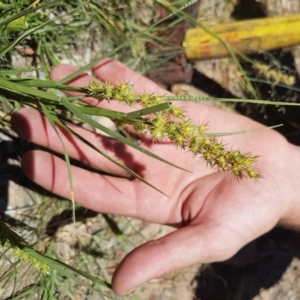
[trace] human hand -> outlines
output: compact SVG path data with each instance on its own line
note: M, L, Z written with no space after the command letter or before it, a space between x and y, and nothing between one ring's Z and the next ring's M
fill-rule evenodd
M178 228L173 232L154 241L150 241L138 247L126 256L115 271L112 283L114 291L119 295L124 295L142 283L195 263L206 263L226 260L249 242L273 228L278 222L297 226L300 209L297 203L299 195L299 177L300 155L298 148L290 144L280 135L272 130L257 131L253 133L222 137L222 140L231 147L259 156L256 165L264 178L257 181L249 179L238 180L230 173L225 173L208 167L204 161L168 143L147 143L142 140L141 145L156 154L190 171L189 173L160 162L112 139L75 126L71 127L96 146L103 149L139 174L147 181L169 196L165 196L137 179L133 179L123 170L80 141L72 137L62 129L60 131L70 156L98 170L104 171L107 175L102 175L73 166L72 171L76 201L83 206L99 212L128 216L146 221L170 225ZM65 198L69 198L70 193L65 162L52 154L37 150L25 154L22 160L22 168L27 176L46 189ZM175 105L180 105L196 123L208 123L211 132L239 131L261 128L260 124L237 114L220 110L209 105L189 102L176 102ZM12 118L12 128L23 138L58 152L63 152L61 143L56 133L43 115L34 109L24 108L15 113ZM118 62L107 59L93 67L94 75L101 80L113 83L128 82L132 83L136 92L151 92L163 95L168 93L152 82ZM51 73L51 78L57 82L75 71L74 66L62 65L55 68ZM69 82L73 85L85 86L92 80L91 76L84 74ZM101 101L101 107L116 110L130 110L118 103ZM98 106L98 101L87 97L83 100Z

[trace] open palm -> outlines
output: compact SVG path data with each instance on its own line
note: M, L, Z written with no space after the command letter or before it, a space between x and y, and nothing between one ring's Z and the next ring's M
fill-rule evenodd
M230 147L259 156L256 167L260 170L264 178L257 181L249 179L238 180L231 174L218 171L207 166L203 160L168 143L152 143L141 141L142 146L169 161L189 171L187 172L160 162L111 138L74 126L75 130L95 145L101 148L138 173L147 181L163 192L163 194L140 181L129 177L125 171L106 159L80 141L61 130L69 155L98 170L105 172L105 175L73 166L72 171L76 201L85 207L101 212L129 216L152 222L176 226L177 230L157 240L148 242L129 253L117 268L113 278L113 288L117 294L124 295L141 283L195 263L221 261L229 258L247 243L268 231L280 222L285 222L294 206L299 194L297 168L300 164L299 149L289 144L283 137L272 130L264 130L246 134L224 137L223 141ZM29 178L45 188L61 196L68 198L70 194L65 162L59 158L43 151L32 151L23 156L22 167ZM220 110L205 104L181 102L177 104L183 108L196 123L208 123L211 132L224 132L257 129L263 126L237 114ZM12 127L22 137L58 152L62 152L61 142L52 127L38 111L26 108L19 111L12 116ZM157 85L118 62L106 59L95 66L93 70L96 77L114 84L125 82L132 83L136 92L168 93ZM53 70L51 75L53 80L60 80L76 70L73 66L61 65ZM92 80L91 76L84 74L75 79L69 84L85 86ZM104 108L124 110L129 109L121 105L111 102L104 101L99 104ZM88 98L84 101L99 105L95 99Z

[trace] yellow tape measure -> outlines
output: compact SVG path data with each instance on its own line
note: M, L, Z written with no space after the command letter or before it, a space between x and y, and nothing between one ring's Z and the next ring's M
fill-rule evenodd
M288 16L271 18L257 19L216 25L208 27L210 31L211 31L234 48L241 53L252 53L286 47L300 44L300 14ZM191 60L195 60L222 57L230 54L220 40L208 33L204 29L198 28L188 29L183 42L183 46L185 50L186 57Z

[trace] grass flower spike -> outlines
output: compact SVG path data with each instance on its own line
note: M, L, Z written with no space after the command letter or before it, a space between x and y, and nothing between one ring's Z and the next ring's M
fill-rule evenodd
M34 268L38 271L40 271L46 274L48 274L50 269L49 266L41 261L37 260L36 258L31 256L19 248L18 247L14 247L14 252L17 257L22 261L31 263Z
M245 177L257 179L261 177L260 173L253 166L257 157L245 154L238 150L227 150L224 145L213 137L205 134L208 127L206 124L194 124L185 113L182 108L171 105L169 109L157 112L140 118L140 122L130 119L118 119L112 120L122 129L126 129L126 125L131 125L137 133L147 136L154 141L171 141L178 147L189 151L196 156L200 156L206 161L209 166L217 168L224 171L230 171L239 179ZM164 102L164 96L152 95L148 93L140 94L134 93L130 84L124 83L114 86L108 83L91 82L87 87L88 92L88 96L94 97L100 101L105 100L114 100L127 105L131 106L139 104L147 108L160 104Z

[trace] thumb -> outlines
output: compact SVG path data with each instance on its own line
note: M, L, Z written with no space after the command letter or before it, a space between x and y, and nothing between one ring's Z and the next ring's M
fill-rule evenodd
M132 291L141 284L155 278L160 277L188 266L198 263L205 263L225 260L233 256L242 245L233 242L232 234L219 228L210 229L206 228L202 225L189 225L173 232L163 237L156 240L150 241L138 247L127 255L117 268L113 276L112 285L114 291L117 295L124 296Z

